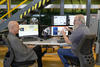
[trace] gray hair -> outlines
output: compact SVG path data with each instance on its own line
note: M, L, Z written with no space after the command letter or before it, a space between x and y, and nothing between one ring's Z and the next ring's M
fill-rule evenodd
M77 16L79 21L83 24L85 24L85 20L84 15L80 14L79 15L75 15Z

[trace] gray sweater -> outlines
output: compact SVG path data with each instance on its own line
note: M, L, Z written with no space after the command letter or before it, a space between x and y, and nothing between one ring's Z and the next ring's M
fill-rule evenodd
M82 24L76 29L75 29L69 37L69 39L72 43L71 48L72 46L72 51L75 55L76 52L74 51L76 50L78 46L80 41L84 35L89 34L90 34L90 32L88 28L89 27L87 27L83 24ZM91 32L91 34L92 34L92 33Z
M32 48L27 48L19 39L19 38L14 35L15 34L9 33L7 39L8 37L8 39L13 50L15 55L15 57L14 61L19 62L28 61L32 60L36 60L37 58L37 56L35 52Z

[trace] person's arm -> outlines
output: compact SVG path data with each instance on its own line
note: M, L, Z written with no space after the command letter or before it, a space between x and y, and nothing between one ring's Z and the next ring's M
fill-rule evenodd
M67 44L71 44L71 42L66 35L65 31L64 33L64 28L61 32L62 32L64 39Z
M71 32L74 30L70 29L67 25L65 28L66 29Z
M14 51L21 54L27 54L27 53L32 51L32 48L29 48L23 44L22 43L21 41L12 36L8 36L8 38L10 42L10 44Z

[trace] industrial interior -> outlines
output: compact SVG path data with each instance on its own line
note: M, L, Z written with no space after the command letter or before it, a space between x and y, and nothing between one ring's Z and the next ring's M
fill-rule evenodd
M26 63L22 62L16 62L14 61L17 59L15 58L16 54L14 53L13 54L14 57L11 57L11 52L14 52L15 49L8 45L12 43L10 43L5 40L7 40L9 41L7 37L5 36L9 35L9 23L10 21L14 21L18 22L19 26L19 31L16 35L19 39L26 47L31 49L38 45L39 46L41 47L41 51L43 52L43 55L41 59L42 60L41 63L42 63L41 67L100 67L100 0L0 0L0 67L35 67L39 67L38 62L37 60L33 60L36 61L32 63L28 62ZM73 30L74 30L75 20L75 16L80 14L84 15L85 23L86 21L85 25L89 28L90 32L94 34L96 36L93 36L94 37L94 41L92 41L91 47L89 41L87 40L86 39L83 43L82 41L82 46L79 52L83 51L83 53L85 53L90 51L90 53L89 54L85 54L84 56L86 56L89 58L85 64L85 59L81 60L80 59L80 55L78 58L78 62L73 59L68 60L68 62L69 66L65 66L58 54L58 50L61 48L62 49L70 49L72 48L70 44L67 44L63 37L63 35L61 32L66 26ZM65 30L66 34L66 36L69 36L73 33ZM90 59L89 55L91 55L91 54L93 55L92 60ZM92 36L90 36L90 40L92 38ZM66 61L68 58L66 59L67 56L65 56ZM17 65L13 66L14 63ZM88 36L85 38L89 38ZM83 55L84 54L80 53L81 54ZM21 49L16 49L19 50ZM20 66L15 66L18 65ZM88 66L83 66L86 65ZM22 50L21 52L23 52ZM93 64L92 62L93 60ZM88 63L89 61L89 65ZM85 49L85 52L84 51Z

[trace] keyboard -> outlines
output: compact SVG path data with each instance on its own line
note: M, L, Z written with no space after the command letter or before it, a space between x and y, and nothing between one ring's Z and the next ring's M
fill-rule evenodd
M33 41L37 41L39 39L35 38L25 38L21 40L24 42Z
M64 39L60 39L56 41L59 43L65 43L65 40Z

